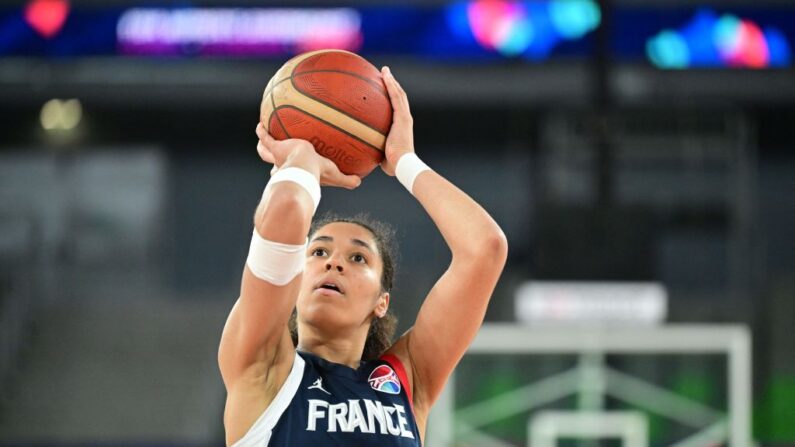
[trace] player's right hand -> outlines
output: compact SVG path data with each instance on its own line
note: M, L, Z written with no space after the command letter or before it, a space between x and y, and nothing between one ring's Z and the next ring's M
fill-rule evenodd
M361 184L361 177L354 175L347 175L341 172L335 163L317 153L309 141L298 139L276 140L265 130L261 123L257 123L256 132L259 139L257 147L257 151L261 159L266 162L274 165L271 175L284 166L290 166L299 167L317 175L322 186L342 187L348 189L354 189Z
M393 110L393 121L387 138L385 144L385 157L381 164L382 169L388 176L394 176L398 160L405 154L414 152L413 133L413 119L411 115L407 95L392 73L389 68L385 66L381 71Z

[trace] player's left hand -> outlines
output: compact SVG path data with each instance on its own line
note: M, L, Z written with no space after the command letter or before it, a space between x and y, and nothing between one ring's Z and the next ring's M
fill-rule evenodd
M381 163L381 167L384 172L390 176L394 176L397 163L401 156L405 154L414 152L413 133L413 119L410 112L408 99L406 93L392 74L389 68L385 66L380 70L389 95L393 110L393 122L386 140L385 149L385 158Z
M257 151L261 159L268 163L272 163L271 176L275 174L284 164L290 160L296 161L295 157L301 157L303 162L315 167L319 176L319 181L322 186L333 186L354 189L361 184L361 178L355 175L347 175L341 172L335 163L319 154L308 140L297 139L275 140L259 122L255 130L258 137Z

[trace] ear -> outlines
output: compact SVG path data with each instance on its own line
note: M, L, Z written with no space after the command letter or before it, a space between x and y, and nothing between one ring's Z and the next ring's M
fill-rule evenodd
M388 292L382 294L378 297L376 305L374 309L374 313L377 318L381 318L385 316L389 307L390 299L390 295Z

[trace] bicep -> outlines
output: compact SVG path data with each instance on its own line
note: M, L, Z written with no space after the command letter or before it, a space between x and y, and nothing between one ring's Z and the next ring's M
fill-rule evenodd
M414 327L406 334L408 355L411 360L415 376L415 389L429 404L433 403L441 392L449 376L466 351L481 326L491 296L501 273L504 259L489 263L482 259L476 258L462 261L454 260L450 267L437 282L427 296L420 310Z
M219 348L218 357L219 366L225 383L233 380L243 372L257 365L272 365L279 346L288 342L292 346L287 324L295 304L299 289L302 275L298 275L289 283L284 286L276 286L254 276L246 266L241 285L241 295L234 305L225 324Z

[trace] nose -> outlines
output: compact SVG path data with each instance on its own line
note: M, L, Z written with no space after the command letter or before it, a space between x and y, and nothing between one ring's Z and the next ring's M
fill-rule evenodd
M330 270L335 269L340 273L342 273L344 269L341 263L337 261L337 257L330 257L326 263L326 270L328 271L332 271Z

